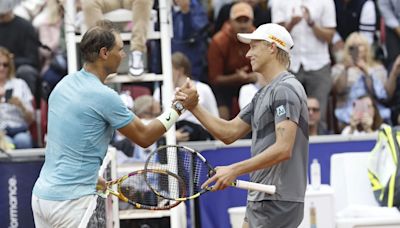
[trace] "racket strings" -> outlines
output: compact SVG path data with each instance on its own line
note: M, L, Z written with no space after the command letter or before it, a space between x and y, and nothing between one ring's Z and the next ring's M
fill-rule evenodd
M176 177L169 175L166 173L159 173L147 172L147 178L143 173L130 176L119 185L120 191L126 198L132 202L138 203L144 205L159 208L167 207L169 204L173 203L161 196L167 195L171 196L171 199L182 197L185 193L179 187L179 181Z
M177 175L183 179L186 193L186 197L192 196L200 192L202 192L201 185L208 177L209 168L196 154L182 147L169 146L160 149L150 155L148 159L147 165L146 169L160 169L167 170Z

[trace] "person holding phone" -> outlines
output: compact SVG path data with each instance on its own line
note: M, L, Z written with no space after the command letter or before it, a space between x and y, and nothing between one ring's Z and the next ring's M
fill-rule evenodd
M346 126L343 130L341 134L343 135L347 135L351 134L356 135L368 133L371 133L378 130L383 123L383 121L379 113L377 106L372 97L368 95L364 95L355 100L353 104L353 110L350 121L350 125Z
M371 96L373 100L377 102L378 111L384 120L390 120L390 109L385 107L384 103L388 96L384 88L385 83L387 79L387 72L384 65L374 60L371 46L365 36L358 32L354 32L347 37L345 44L344 59L342 63L337 63L332 69L332 74L334 85L333 89L334 89L337 96L335 115L339 122L340 128L346 125L350 124L354 107L353 102L359 97L366 95Z
M0 131L5 132L6 137L9 142L15 145L17 149L29 148L33 147L31 135L29 131L29 126L33 121L33 110L32 101L33 97L28 85L24 80L15 77L14 55L7 49L0 46Z

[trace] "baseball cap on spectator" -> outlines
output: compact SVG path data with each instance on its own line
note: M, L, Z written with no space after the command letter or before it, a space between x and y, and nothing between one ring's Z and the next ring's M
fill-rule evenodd
M237 36L240 41L244 43L250 43L251 40L263 40L269 42L274 43L278 46L277 47L283 50L288 53L289 53L294 44L293 40L289 32L282 26L277 24L272 23L269 23L261 25L253 32L251 33L238 33Z
M230 11L230 19L234 20L240 17L246 17L250 19L253 19L254 17L253 10L251 6L247 3L243 2L240 2L233 5Z
M13 10L16 6L20 4L21 0L1 0L0 3L0 14L4 14Z

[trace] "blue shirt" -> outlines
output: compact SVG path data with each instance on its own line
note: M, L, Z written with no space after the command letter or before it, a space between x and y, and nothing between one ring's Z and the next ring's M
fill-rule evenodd
M125 126L133 120L134 115L123 103L116 92L103 84L96 76L82 69L81 71L68 75L61 80L52 92L49 100L47 144L45 154L45 162L32 193L40 198L48 200L66 200L79 198L86 195L94 194L98 177L98 173L114 131Z

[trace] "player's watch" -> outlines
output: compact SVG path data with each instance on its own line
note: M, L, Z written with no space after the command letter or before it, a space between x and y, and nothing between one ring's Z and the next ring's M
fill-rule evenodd
M184 106L179 102L177 101L173 103L173 108L177 111L180 116L185 110Z

